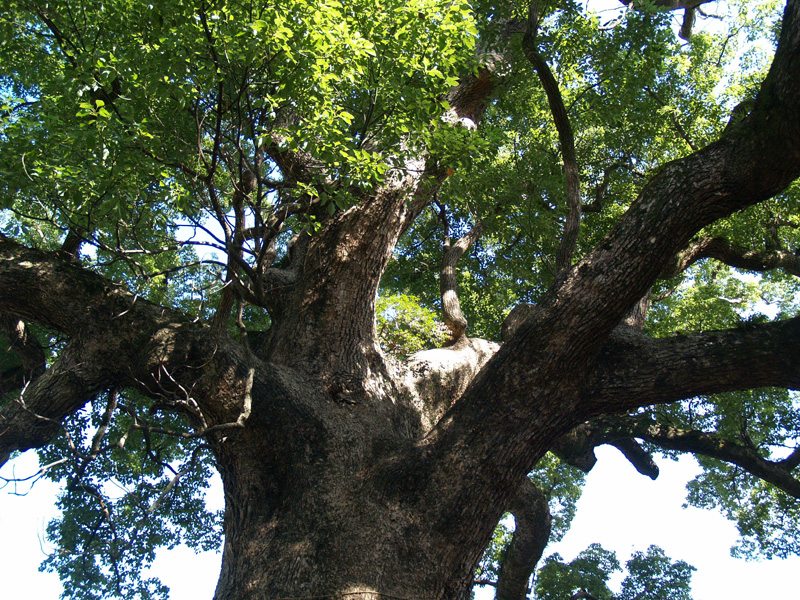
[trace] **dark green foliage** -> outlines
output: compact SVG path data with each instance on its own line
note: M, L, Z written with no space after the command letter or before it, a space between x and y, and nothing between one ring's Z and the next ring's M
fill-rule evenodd
M626 575L621 584L621 592L616 596L609 587L609 581L613 573L622 570L614 552L605 550L599 544L593 544L568 563L564 563L557 553L546 559L537 576L535 584L535 600L559 600L572 597L576 594L583 598L591 597L600 600L691 600L690 589L691 575L695 568L682 561L672 561L658 546L650 546L646 552L635 552L625 565Z
M47 526L47 536L59 548L42 565L41 569L57 572L63 581L65 597L101 599L110 596L133 599L167 598L169 590L155 578L148 578L146 570L154 559L157 548L187 545L199 551L219 548L221 534L221 514L209 512L204 501L211 471L210 454L198 439L149 431L146 427L185 432L186 425L181 418L142 413L143 403L134 393L119 396L113 421L109 424L106 412L115 402L111 396L98 398L89 409L78 413L66 422L64 434L57 443L40 452L40 462L55 465L47 471L47 477L66 484L57 505L63 514Z
M288 192L275 164L264 166L263 183L250 198L248 217L256 222L288 194L295 200L318 200L327 214L349 207L355 190L371 190L384 182L390 165L401 165L423 147L431 149L431 162L451 174L400 242L382 282L375 316L383 350L401 358L444 342L439 285L445 215L453 241L483 221L487 230L458 263L458 292L470 336L498 340L504 315L521 302L536 302L555 278L554 258L567 212L561 150L545 95L513 37L498 94L475 131L443 121L445 93L475 67L475 45L498 43L504 18L525 16L525 2L288 0L278 3L164 0L60 0L44 3L10 0L0 12L0 232L30 246L57 250L70 232L83 236L83 263L151 301L181 309L204 322L220 294L225 242L217 229L191 237L216 217L211 196L218 195L226 212L249 156L274 135L284 149L301 151L326 168ZM574 134L585 210L576 257L600 243L656 170L722 136L736 107L752 101L769 63L779 21L779 6L771 0L753 4L733 1L728 19L717 27L697 27L690 45L675 38L669 13L639 4L610 28L578 2L546 3L539 33L540 50L555 72ZM207 549L219 545L219 515L208 512L203 501L213 459L186 421L123 389L114 407L111 390L67 421L59 441L39 453L50 477L66 485L58 504L63 515L47 528L58 549L43 565L61 575L67 598L165 598L168 590L145 573L158 548L185 544ZM657 283L645 330L655 337L739 326L798 313L797 279L778 269L754 276L706 259ZM703 458L703 473L690 485L689 504L721 510L738 525L743 537L735 551L745 557L790 555L799 550L797 502L737 468ZM784 390L756 390L695 399L647 410L658 422L684 429L700 429L753 444L764 458L783 458L800 437L796 396ZM778 197L713 224L704 234L723 237L752 251L800 249L800 190L795 184ZM565 600L577 589L610 600L609 576L621 567L614 554L594 544L569 564L551 555L536 578L536 598ZM687 600L692 568L653 547L629 560L620 600ZM549 498L555 540L569 529L584 475L548 455L530 477ZM478 578L496 579L512 531L501 523L479 567ZM277 265L288 258L288 239L298 231L316 231L318 214L289 217L276 245ZM256 333L270 327L267 311L244 305L240 325ZM207 181L201 177L218 131L227 155ZM50 361L64 341L39 329ZM0 352L0 371L20 365L18 356ZM253 265L256 248L244 244L246 262Z
M574 560L568 563L564 563L558 554L551 555L546 559L535 580L535 597L539 600L558 600L571 597L576 590L584 590L596 597L603 600L609 600L613 597L608 586L609 578L612 573L620 569L620 565L614 552L605 550L598 544L594 544L580 553Z
M691 600L690 578L695 568L683 561L673 561L665 555L663 550L655 546L650 546L645 553L635 552L631 558L626 564L628 574L622 582L622 590L618 600Z

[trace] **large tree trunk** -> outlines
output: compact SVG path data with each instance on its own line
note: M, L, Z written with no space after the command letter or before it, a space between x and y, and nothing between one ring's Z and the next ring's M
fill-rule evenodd
M210 327L138 298L63 257L0 240L0 309L3 315L37 322L61 332L71 340L58 360L0 410L0 463L14 451L47 445L59 431L59 422L108 386L129 387L187 414L196 430L212 446L225 489L225 549L216 600L372 598L447 600L466 597L471 586L473 570L503 512L509 509L535 463L573 428L596 416L708 393L766 385L800 386L800 319L746 329L657 340L619 324L689 240L707 224L774 195L800 174L800 27L797 2L789 2L777 57L753 113L720 141L683 160L665 165L598 248L572 267L568 255L553 286L501 347L461 336L452 347L421 353L399 366L382 355L375 334L374 301L380 278L400 236L422 209L442 176L424 164L413 181L402 180L324 221L319 232L297 244L300 257L266 305L274 319L265 347L252 349L228 336L223 327ZM525 543L540 553L541 538L533 531ZM490 82L483 70L475 80L485 88ZM36 373L38 357L27 371Z
M436 499L419 494L413 479L424 476L425 457L376 473L375 466L392 462L400 449L408 449L431 421L422 419L411 403L389 420L381 411L366 410L361 402L342 402L337 394L286 372L278 385L257 375L253 391L255 408L245 429L235 433L216 450L217 462L224 484L226 505L224 562L215 600L239 599L328 597L333 598L455 598L470 590L472 569L485 544L484 538L451 539L447 530L428 516L434 514ZM420 408L424 400L413 390L413 374L397 387L411 383L412 387L387 399L396 406L414 394ZM465 352L477 367L489 356L489 347L476 361L474 348ZM418 363L441 373L434 359L419 358ZM453 551L457 546L462 554L462 564L453 565ZM456 382L437 391L449 395ZM485 525L490 531L494 524L489 518ZM456 349L437 352L459 354Z

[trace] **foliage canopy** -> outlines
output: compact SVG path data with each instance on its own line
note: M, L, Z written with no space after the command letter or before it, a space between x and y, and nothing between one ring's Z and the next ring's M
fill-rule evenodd
M514 306L545 301L572 264L602 245L656 177L720 139L735 139L755 104L780 38L783 6L774 0L714 4L717 15L701 13L700 2L640 2L598 10L591 2L535 3L452 0L225 0L8 0L0 12L0 229L3 240L61 255L62 262L99 275L142 300L242 343L250 358L280 363L272 346L302 304L284 295L297 284L315 243L323 266L347 255L350 232L328 236L333 226L370 204L365 199L400 198L396 230L359 231L360 237L386 238L387 256L371 268L360 291L387 363L413 361L430 348L458 347L467 323L469 336L500 343L504 318ZM167 598L168 589L143 575L160 546L216 547L224 517L207 512L202 497L227 435L174 373L163 367L156 383L122 375L98 377L80 405L47 419L61 424L56 438L10 449L37 448L47 477L65 483L58 505L63 514L46 532L59 549L43 565L61 575L66 598ZM578 439L552 446L528 478L549 503L548 536L559 540L570 526L592 446L613 443L646 475L657 475L652 454L698 453L704 472L690 484L689 504L718 509L737 523L742 536L734 551L744 557L784 557L800 551L797 523L799 403L790 388L754 386L622 406L626 415L586 422ZM652 279L641 333L658 340L727 329L743 332L798 316L800 193L793 182L778 194L713 218ZM55 317L34 318L0 294L4 354L0 355L0 407L16 407L31 381L73 353L74 338ZM607 578L621 567L613 554L594 545L568 564L555 554L544 560L532 590L534 598L611 597ZM630 559L620 599L687 600L692 567L652 547ZM513 535L502 520L474 575L498 585ZM350 392L353 377L322 359L334 375L312 373L335 398ZM456 294L465 324L458 330L446 292ZM689 17L696 19L688 41L676 34ZM320 288L340 273L319 267Z

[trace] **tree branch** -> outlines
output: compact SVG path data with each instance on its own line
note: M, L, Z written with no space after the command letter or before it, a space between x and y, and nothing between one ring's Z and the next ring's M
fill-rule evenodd
M510 61L512 50L511 37L525 31L524 23L515 19L509 19L499 25L498 34L491 47L482 42L477 49L476 59L481 66L475 71L463 76L458 85L450 90L446 98L457 120L467 119L471 126L477 125L490 101L496 93L498 84Z
M552 521L547 499L543 493L530 479L525 478L510 507L510 512L515 516L515 530L502 562L497 581L495 600L525 600L529 591L529 584L531 576L536 567L549 540Z
M451 242L447 217L444 206L439 205L440 215L445 230L442 265L440 276L440 291L442 302L443 321L450 331L451 336L450 343L455 343L465 334L468 322L461 310L457 289L456 267L459 260L463 255L482 235L486 229L488 222L501 207L495 207L490 214L479 222L453 244Z
M550 109L558 133L566 180L566 195L568 212L561 240L556 253L556 275L571 267L580 227L582 208L580 193L580 182L572 129L566 109L556 80L545 59L539 54L536 40L538 32L539 12L538 0L530 4L530 14L527 31L523 39L523 47L526 57L534 68L541 82L547 96Z
M602 179L600 183L595 189L595 198L590 204L582 204L582 213L597 213L601 212L604 204L612 173L623 166L624 163L616 162L604 169Z
M110 379L110 369L97 364L73 343L67 346L53 365L42 375L25 387L20 396L0 408L0 466L6 462L13 451L22 451L47 444L59 432L62 419L80 408L94 396L108 387Z
M714 0L652 0L656 7L666 10L682 10L696 8L706 3L712 2ZM634 4L633 0L620 0L621 3L625 5Z
M666 403L700 395L771 386L797 389L800 384L800 316L792 319L728 330L697 333L667 338L653 339L630 327L619 327L610 338L591 370L583 396L584 407L604 413L626 411L657 403Z
M754 446L724 438L717 433L693 430L686 430L660 423L644 415L615 419L599 420L608 435L622 434L642 439L666 449L703 455L739 466L751 474L772 484L793 497L800 498L800 481L790 473L795 466L791 461L771 461L762 457Z
M4 313L33 321L60 331L72 340L62 369L51 369L31 384L23 396L27 409L50 419L59 419L80 406L93 394L110 386L135 388L149 397L163 400L180 413L188 404L200 411L207 427L238 421L253 383L248 380L252 359L243 346L223 335L216 335L206 326L192 321L177 311L148 302L59 255L26 248L9 240L0 241L0 309ZM39 388L57 384L64 398L57 403L30 404L26 394L40 395ZM276 374L268 365L259 364L259 387ZM10 408L16 420L27 414L20 406Z
M610 442L610 444L618 449L636 469L639 473L648 477L654 481L659 475L659 469L652 457L634 438L625 438Z
M793 276L800 276L800 258L792 253L779 249L760 251L752 251L733 243L722 237L703 236L695 240L680 252L667 267L662 275L663 278L670 278L682 272L698 261L707 258L712 258L733 267L746 270L761 272L777 269L782 269Z

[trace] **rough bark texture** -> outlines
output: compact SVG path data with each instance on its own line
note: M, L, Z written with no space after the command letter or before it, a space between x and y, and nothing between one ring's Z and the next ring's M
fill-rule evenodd
M507 597L520 597L521 579L510 574L528 569L546 535L544 509L535 493L522 505L513 504L537 460L552 447L588 466L592 447L577 448L568 440L571 431L597 416L706 393L770 385L800 386L800 319L743 329L655 339L622 322L680 250L707 224L774 195L800 174L800 2L788 4L778 52L752 113L715 143L682 160L667 164L647 185L634 205L593 252L561 273L537 307L518 311L502 347L463 337L453 347L421 353L398 365L383 356L375 339L374 304L379 281L398 239L426 204L444 175L426 161L392 179L388 187L323 221L318 233L297 242L298 260L281 272L248 274L254 297L275 317L266 343L254 352L219 329L192 321L177 312L143 301L59 253L47 253L0 239L0 311L11 319L35 322L61 332L69 341L58 360L0 409L0 456L50 443L64 418L107 387L132 388L184 414L213 447L225 490L225 549L216 600L299 598L411 598L441 600L465 597L471 585L473 570L500 516L511 506L520 526L502 584ZM457 117L477 120L495 86L490 68L481 68L451 95ZM716 449L695 438L692 443L765 471L768 467L724 445ZM688 443L680 432L647 431L665 446ZM635 458L629 433L614 438ZM273 294L268 283L281 279L286 284Z
M496 600L519 600L528 597L531 576L544 551L549 539L551 524L551 517L546 497L531 481L526 479L521 486L510 508L515 520L515 529L512 540L507 550L498 578L496 596Z

